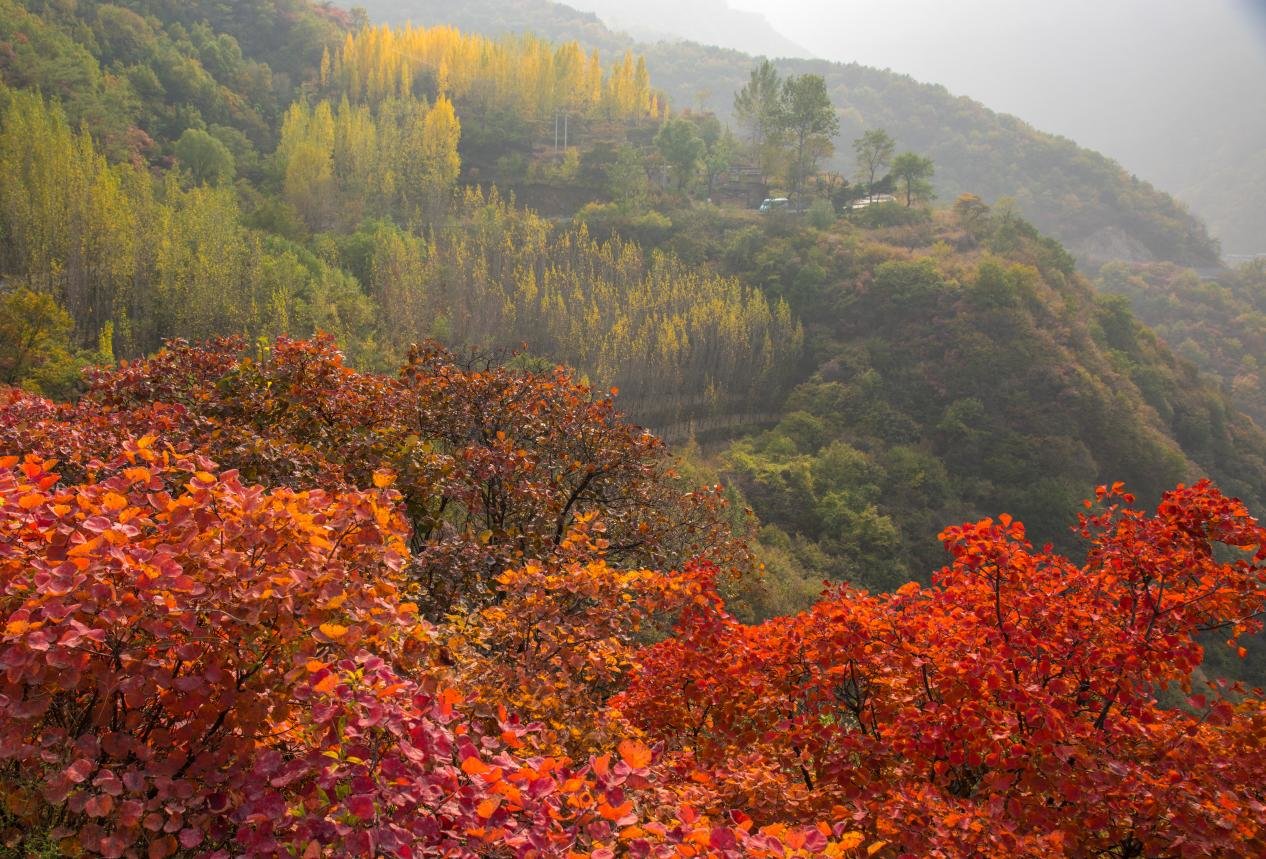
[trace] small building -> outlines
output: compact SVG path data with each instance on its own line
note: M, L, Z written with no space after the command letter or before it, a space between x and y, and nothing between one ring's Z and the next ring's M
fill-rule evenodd
M864 209L871 205L876 205L886 203L893 203L897 202L896 198L891 194L881 194L871 197L864 197L853 202L850 206L850 210L859 210Z

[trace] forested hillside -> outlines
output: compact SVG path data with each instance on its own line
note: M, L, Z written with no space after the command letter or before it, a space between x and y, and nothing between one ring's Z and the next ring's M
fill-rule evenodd
M951 200L964 191L992 200L1015 197L1023 214L1041 229L1063 242L1079 259L1089 263L1121 259L1144 261L1163 260L1199 267L1216 265L1220 252L1204 226L1175 199L1131 175L1127 169L1068 140L1043 133L1014 118L996 113L967 98L954 97L942 87L917 82L909 77L854 64L778 59L775 64L782 73L823 75L841 118L841 140L851 140L867 129L885 128L906 148L925 153L938 163L937 189L942 199ZM587 45L625 47L627 40L602 30L592 17L545 0L480 0L459 4L421 0L370 0L360 3L375 20L448 23L479 32L541 32L555 39L576 39ZM745 83L754 58L735 51L682 42L636 46L645 55L654 78L676 108L703 107L727 119L733 110L733 94ZM851 176L854 165L848 157L838 157L837 167Z
M1167 264L1141 265L1111 264L1103 268L1094 282L1100 291L1123 298L1134 313L1157 332L1179 355L1193 363L1223 387L1238 409L1253 417L1261 425L1266 425L1266 390L1263 379L1263 363L1266 359L1266 259L1243 264L1212 279L1203 278L1191 270Z
M708 112L671 109L649 59L634 51L433 27L388 28L307 0L0 0L0 856L291 856L790 857L1258 855L1266 851L1264 707L1260 683L1266 583L1266 436L1226 393L1078 273L1072 255L1007 202L930 200L941 163L874 130L855 143L874 171L849 181L825 167L843 124L820 77L748 68L739 98L763 136L747 142ZM1259 270L1245 268L1210 319L1244 334L1210 359L1210 369L1247 361ZM755 212L744 196L782 182L792 197ZM1127 268L1103 274L1138 287Z
M0 406L0 445L30 453L0 457L0 659L6 667L0 699L0 829L7 855L385 855L517 853L828 857L1075 855L1197 846L1208 855L1255 853L1261 846L1262 697L1190 678L1200 662L1199 631L1224 625L1232 650L1266 606L1265 550L1231 561L1228 551L1266 545L1266 535L1243 507L1205 483L1169 492L1153 515L1116 488L1101 487L1078 528L1090 547L1082 564L1033 548L1011 516L947 529L941 536L953 559L926 589L912 583L887 596L838 587L809 611L748 627L728 613L717 590L751 573L717 492L684 492L658 443L562 374L461 367L440 350L415 350L397 378L354 373L329 342L278 341L264 361L242 356L242 342L172 346L152 359L97 373L78 405L59 405L12 390ZM1156 701L1158 686L1191 692L1184 709Z
M23 63L0 95L0 265L7 275L5 379L70 396L81 364L149 355L167 338L241 334L251 342L330 331L358 367L387 369L426 337L493 357L517 352L524 367L564 362L603 388L619 388L627 412L678 440L743 437L707 467L729 480L767 525L762 546L778 571L761 612L796 606L826 577L894 586L936 565L935 534L945 522L1002 508L1024 517L1038 537L1066 545L1064 527L1089 484L1122 479L1149 499L1179 480L1210 474L1247 500L1266 498L1266 441L1229 401L1174 358L1120 306L1096 298L1060 246L1038 234L1009 203L991 210L971 197L938 214L890 205L840 218L823 199L809 218L770 217L690 203L745 154L744 144L704 114L669 120L643 58L626 51L611 57L529 37L491 39L446 28L358 29L353 19L295 2L274 14L212 5L200 22L191 6L82 4L74 8L14 7L15 45L48 44L43 63ZM496 190L468 184L485 177L530 191L575 219L543 219ZM66 79L63 66L84 70L65 103L39 94ZM109 97L134 106L102 126L92 118ZM247 34L264 21L287 24L270 43ZM569 146L557 149L560 111L569 114ZM284 47L269 62L251 58L273 42Z
M1245 499L1263 498L1266 435L1237 409L1236 398L1211 386L1136 320L1119 300L1097 295L1062 248L1005 207L991 211L967 200L953 209L894 226L868 229L845 221L823 231L776 221L686 216L669 246L686 257L711 259L722 271L741 272L768 295L784 299L804 323L813 371L789 395L776 426L729 445L722 458L724 472L746 495L767 527L763 542L816 574L890 588L936 564L938 553L933 537L946 521L1002 508L1023 519L1036 539L1071 546L1064 524L1077 508L1088 483L1122 479L1143 497L1154 498L1169 484L1208 474Z

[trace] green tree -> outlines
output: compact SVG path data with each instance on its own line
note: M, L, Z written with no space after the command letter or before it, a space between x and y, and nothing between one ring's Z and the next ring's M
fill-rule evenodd
M83 363L74 355L70 341L74 325L70 316L51 296L22 287L0 295L0 383L23 386L53 397L64 398L71 394Z
M206 131L199 129L191 128L185 130L175 145L175 155L179 162L188 170L196 182L202 184L220 185L232 181L236 174L235 158L226 145Z
M819 158L830 155L833 151L832 139L840 132L839 119L827 91L824 79L818 75L808 74L789 78L784 82L780 98L781 106L779 115L782 127L794 146L794 153L789 177L792 194L798 195L807 177L815 172Z
M748 141L763 177L768 181L769 177L777 173L783 157L782 142L784 124L782 118L782 83L774 66L766 59L751 71L749 82L735 95L734 107L737 120L746 132Z
M710 200L714 189L716 178L732 166L738 153L738 143L732 131L727 127L712 113L694 114L691 119L706 147L702 162L707 195Z
M645 208L649 191L649 185L644 165L636 149L627 145L620 148L615 162L607 169L608 191L612 198L623 214L636 214Z
M673 170L679 192L686 190L695 175L707 149L705 142L698 134L694 123L687 119L678 117L669 120L662 125L655 139L655 145Z
M891 173L895 178L906 199L906 204L909 208L913 203L933 199L935 195L930 181L934 173L934 165L931 159L912 152L904 152L896 156L892 163Z
M857 158L859 178L865 179L867 186L867 194L873 198L873 191L877 177L891 162L895 146L893 138L883 129L872 129L854 141L854 148Z
M738 152L737 142L732 132L727 128L714 141L708 144L708 148L704 158L704 168L709 199L711 198L717 176L730 169L734 162Z

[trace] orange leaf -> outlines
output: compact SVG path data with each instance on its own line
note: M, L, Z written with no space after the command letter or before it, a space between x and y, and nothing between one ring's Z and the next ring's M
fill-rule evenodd
M330 694L338 685L338 678L335 674L331 673L313 686L314 691L324 694Z
M860 845L864 839L864 833L857 831L851 831L843 834L838 841L839 846L846 850L850 850Z
M493 768L478 757L472 756L462 761L461 770L469 775L481 775Z
M439 699L439 708L442 715L447 716L452 715L454 707L462 703L463 697L461 693L453 688L446 688L441 693Z
M10 620L5 628L5 635L19 635L30 629L32 625L29 621L23 620Z
M478 816L484 819L488 819L495 813L501 802L501 797L492 797L485 800L478 805L476 809Z
M389 469L378 469L373 474L372 480L375 487L380 489L384 489L392 485L396 479L395 473Z
M333 623L325 623L320 625L319 629L322 634L331 639L337 639L345 635L348 631L348 627Z
M653 757L651 750L642 743L631 739L625 739L618 745L618 751L623 761L635 770L642 769L650 765Z
M599 808L600 815L608 820L617 821L628 815L633 810L633 804L631 800L627 800L618 806L612 806L605 801L600 803Z

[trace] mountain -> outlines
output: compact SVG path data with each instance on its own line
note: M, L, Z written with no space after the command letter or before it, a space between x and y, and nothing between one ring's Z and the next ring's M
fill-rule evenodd
M302 0L0 0L0 796L0 856L784 856L788 857L1266 855L1266 698L1227 679L1263 679L1258 617L1266 616L1266 531L1251 514L1266 502L1266 433L1132 314L1125 299L1097 294L1064 247L1026 221L1016 203L968 196L934 208L908 172L904 202L850 199L838 182L761 213L718 192L751 183L720 166L743 148L711 114L665 111L644 57L522 37L494 39L453 29L365 27L361 15ZM812 78L783 89L817 118L830 114ZM1227 315L1258 308L1259 272L1245 271Z
M860 65L811 60L780 59L775 63L783 74L822 74L841 117L834 167L851 175L854 170L850 142L868 128L885 128L903 149L919 151L936 161L939 197L948 201L966 191L991 200L1013 196L1028 219L1064 243L1090 271L1109 260L1168 261L1205 268L1218 266L1219 250L1203 224L1180 203L1108 158L963 97L954 97L945 87L918 82L907 76ZM451 23L464 29L493 33L533 31L554 39L574 39L609 52L634 47L645 55L653 79L677 107L706 108L729 120L734 93L745 84L756 59L742 52L680 41L635 46L588 15L545 0L473 0L459 5L433 0L367 0L361 4L374 19L388 22Z
M80 4L73 10L3 0L9 49L24 60L0 77L0 330L3 379L74 396L76 362L141 358L172 337L201 340L234 333L253 343L323 331L337 337L349 362L368 370L397 367L417 341L432 337L487 362L504 355L526 369L566 364L598 389L619 388L621 409L686 448L693 468L730 484L737 509L750 505L765 526L759 547L771 572L770 593L749 599L753 615L796 609L824 577L888 588L935 568L944 524L1002 510L1024 518L1036 539L1070 547L1066 524L1094 483L1123 480L1149 502L1174 483L1208 475L1251 504L1266 499L1266 436L1227 396L1135 319L1124 302L1097 295L1065 249L1024 218L1021 201L922 208L890 204L842 214L820 199L805 217L702 204L700 182L665 183L655 85L635 55L607 63L530 38L492 41L448 29L356 32L356 20L293 0L274 57L250 33L270 4ZM1094 159L1068 142L1006 136L1017 127L969 102L879 71L806 62L853 85L850 110L925 103L964 111L924 117L927 129L993 122L995 146L980 149L982 161L1031 139L1035 150L1007 174L1025 184L1056 156ZM660 70L701 56L737 73L751 60L745 55L681 43L657 46ZM565 154L549 146L555 103L568 104L585 131ZM552 205L549 219L524 208L528 197ZM438 57L444 61L445 97L438 95ZM506 192L476 189L488 177Z
M726 0L693 0L689 2L675 2L671 0L646 0L633 4L610 0L576 0L570 5L580 10L594 13L610 28L628 33L642 42L683 40L738 50L749 54L776 57L812 57L813 53L779 33L762 14L733 8Z
M799 41L821 58L889 68L925 81L933 81L1041 128L1069 137L1126 165L1132 172L1181 198L1203 219L1228 254L1266 253L1266 214L1257 203L1266 186L1266 86L1266 4L1252 0L1131 0L998 3L994 0L856 0L834 5L818 0L731 0L736 6L763 8L780 31Z

